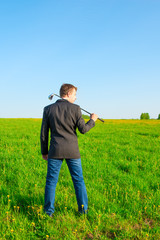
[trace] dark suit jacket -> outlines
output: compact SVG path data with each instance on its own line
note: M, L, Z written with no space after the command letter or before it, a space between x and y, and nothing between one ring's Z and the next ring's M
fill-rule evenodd
M78 144L77 136L76 131L76 127L83 134L89 131L93 127L95 126L95 122L91 118L86 124L82 117L81 108L77 105L73 104L68 101L64 99L60 99L55 103L45 107L44 109L41 130L41 153L44 155L48 154L48 158L67 159L71 158L75 159L80 158L80 154ZM51 133L50 147L48 153L48 144L49 128Z

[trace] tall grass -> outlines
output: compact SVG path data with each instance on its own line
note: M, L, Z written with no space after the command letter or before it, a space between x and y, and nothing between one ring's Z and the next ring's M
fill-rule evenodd
M97 121L96 126L91 131L84 135L78 134L78 138L82 161L84 177L87 189L89 201L89 212L87 216L83 215L79 216L77 212L77 204L73 186L65 160L62 166L56 191L55 213L53 218L51 219L43 213L44 195L44 191L47 166L46 161L41 158L40 147L40 135L41 119L0 119L0 231L0 239L153 239L157 240L160 239L160 143L160 122L155 120L106 120L104 124Z

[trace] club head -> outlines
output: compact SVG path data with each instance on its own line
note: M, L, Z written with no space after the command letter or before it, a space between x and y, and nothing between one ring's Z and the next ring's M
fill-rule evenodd
M54 94L51 94L48 96L49 100L53 100L52 99L54 96Z

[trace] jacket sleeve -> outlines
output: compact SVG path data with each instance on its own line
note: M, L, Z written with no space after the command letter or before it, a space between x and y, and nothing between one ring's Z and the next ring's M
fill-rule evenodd
M41 145L41 151L42 155L47 155L48 153L48 140L49 130L49 126L48 115L46 109L44 108L42 123L41 128L41 133L40 137Z
M89 131L89 130L95 126L95 123L93 119L90 119L86 124L83 118L82 119L82 115L80 107L78 107L77 116L78 121L77 119L77 125L78 129L80 132L80 133L84 134Z

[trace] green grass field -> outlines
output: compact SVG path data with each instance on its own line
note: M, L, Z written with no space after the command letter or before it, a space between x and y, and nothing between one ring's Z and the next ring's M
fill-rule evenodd
M62 166L56 191L56 200L55 204L56 210L52 220L43 213L44 191L47 167L46 161L41 158L40 147L40 137L41 119L0 119L0 239L75 239L136 239L160 239L160 131L160 121L156 120L106 120L104 124L98 121L93 129L85 135L78 134L78 138L82 161L84 177L88 194L89 202L89 212L87 216L83 215L79 216L77 212L77 204L73 186L69 172L65 160Z

